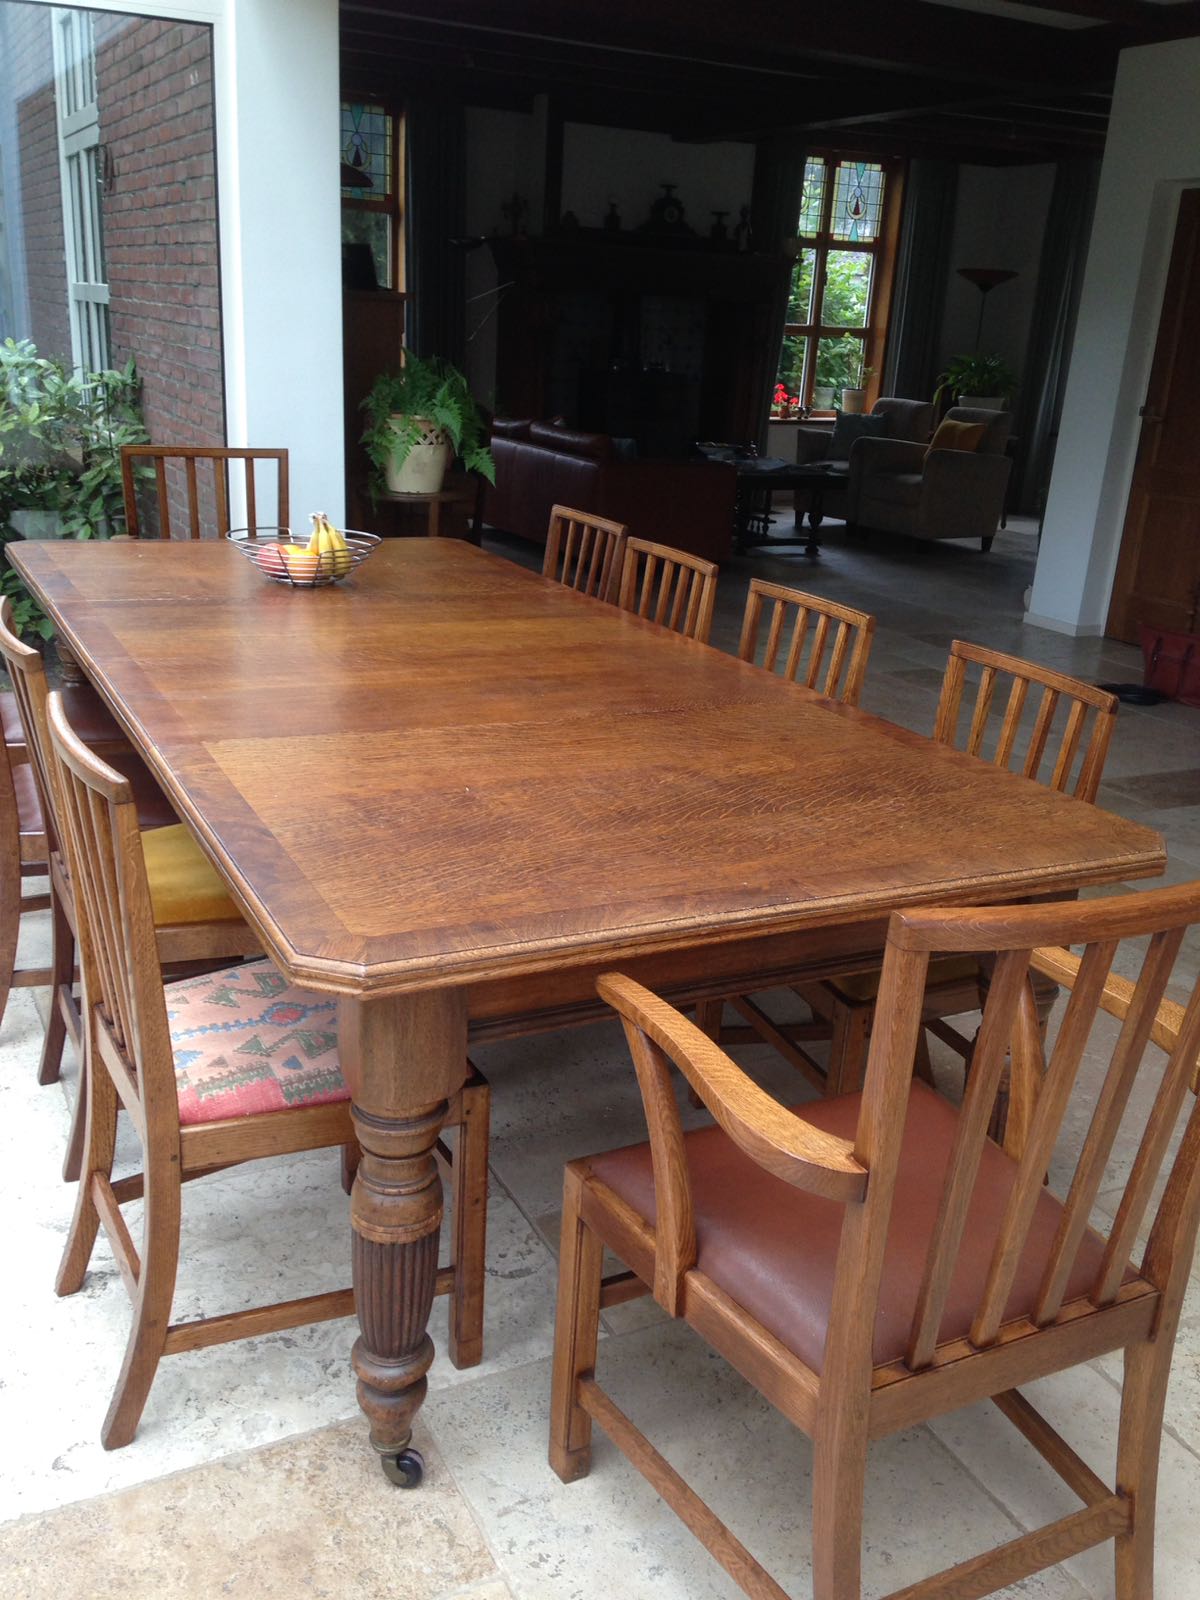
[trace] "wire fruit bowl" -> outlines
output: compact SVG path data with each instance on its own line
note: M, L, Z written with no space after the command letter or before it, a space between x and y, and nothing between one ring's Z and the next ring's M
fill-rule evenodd
M231 543L270 581L296 588L311 588L331 585L344 579L367 560L381 541L379 536L355 530L341 530L346 548L317 552L309 549L306 541L293 543L291 530L285 527L231 529L228 536Z

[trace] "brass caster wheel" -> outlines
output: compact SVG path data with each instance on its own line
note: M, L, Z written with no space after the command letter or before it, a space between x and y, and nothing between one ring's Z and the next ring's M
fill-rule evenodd
M424 1469L424 1459L418 1450L407 1448L394 1455L382 1455L381 1464L385 1476L392 1484L405 1489L415 1489L422 1483Z

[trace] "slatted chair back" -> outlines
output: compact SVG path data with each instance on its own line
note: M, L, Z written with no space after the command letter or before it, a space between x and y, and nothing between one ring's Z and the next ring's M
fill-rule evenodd
M53 776L47 754L49 748L46 703L48 687L43 660L39 652L27 645L17 636L13 624L11 601L6 597L0 605L0 655L8 672L25 737L50 852L55 854L60 849L55 826L57 804Z
M1179 1301L1190 1269L1200 1205L1200 1110L1193 1093L1200 1042L1200 981L1182 1009L1163 997L1186 930L1200 920L1200 882L1116 898L1069 904L895 913L891 921L860 1117L853 1141L834 1137L780 1107L698 1029L644 988L623 977L602 978L599 992L620 1012L643 1092L652 1149L657 1212L654 1292L660 1303L677 1315L687 1272L696 1260L693 1200L668 1062L676 1064L734 1142L769 1172L812 1193L852 1202L843 1227L826 1349L859 1349L867 1372L928 965L933 952L995 953L995 968L908 1329L904 1366L916 1374L933 1363L988 1141L988 1128L1008 1052L1041 1056L1042 1044L1029 973L1050 963L1034 956L1045 946L1085 946L1012 1179L966 1337L952 1351L956 1361L991 1350L1002 1336L1009 1300L1028 1247L1039 1251L1035 1295L1018 1331L1026 1337L1148 1294ZM1053 1156L1099 1010L1114 1011L1110 973L1121 940L1149 938L1138 980L1118 990L1120 1028L1083 1142L1067 1184L1052 1241L1030 1239ZM1151 1037L1169 1049L1107 1237L1094 1231L1093 1209ZM1190 1091L1189 1117L1149 1226L1149 1242L1138 1267L1130 1264ZM1080 1260L1088 1270L1085 1288L1067 1297Z
M1200 917L1200 883L1072 905L900 913L892 917L856 1148L872 1174L873 1203L880 1204L894 1170L926 970L932 952L996 953L995 967L907 1342L906 1365L917 1372L933 1362L1007 1052L1040 1063L1042 1046L1030 976L1033 953L1043 946L1084 945L1084 953L1023 1139L1014 1177L966 1343L968 1354L995 1346L1031 1236L1031 1228L1120 941L1147 938L1149 943L1098 1093L1089 1092L1090 1124L1072 1171L1052 1242L1039 1265L1028 1330L1059 1327L1078 1315L1150 1292L1166 1298L1180 1293L1190 1265L1200 1201L1200 1112L1193 1098L1187 1126L1151 1221L1148 1245L1138 1267L1129 1265L1192 1083L1200 1042L1200 982L1184 1008L1161 1079L1149 1095L1149 1108L1111 1229L1098 1248L1092 1214L1185 933ZM871 1285L882 1257L882 1213L873 1237L844 1246L837 1270ZM1081 1266L1088 1269L1083 1294L1066 1292Z
M708 643L716 594L717 566L710 561L673 548L632 537L626 543L619 598L620 607L703 643Z
M147 537L200 539L209 533L223 539L231 528L230 474L234 464L240 464L247 526L289 526L288 450L284 449L134 445L122 447L121 458L126 531L131 538ZM147 478L152 468L158 529L143 527L137 495L138 480ZM172 514L172 505L185 507L186 529L177 536Z
M179 1121L172 1048L136 802L129 781L98 758L78 739L66 719L60 694L52 691L47 700L47 719L59 808L59 822L76 898L80 962L89 1014L85 1024L91 1049L97 1051L145 1143L147 1171L157 1162L166 1146L178 1145Z
M1115 696L1086 683L1010 655L956 640L951 645L935 722L934 739L942 744L957 744L968 663L981 669L963 749L1008 770L1016 755L1022 775L1045 782L1051 787L1088 801L1095 800L1119 705ZM1012 679L993 747L988 723L1000 678ZM1031 687L1042 689L1027 744L1022 736L1023 721ZM1066 721L1059 736L1051 738L1061 702Z
M620 581L627 531L624 524L557 504L551 510L542 574L578 592L607 601L616 601Z
M778 671L790 681L799 682L825 696L856 706L859 702L875 626L874 616L795 589L755 578L749 584L738 655L749 663L757 660L760 629L766 612L767 629L761 665L768 671ZM786 652L780 666L780 654L786 645Z

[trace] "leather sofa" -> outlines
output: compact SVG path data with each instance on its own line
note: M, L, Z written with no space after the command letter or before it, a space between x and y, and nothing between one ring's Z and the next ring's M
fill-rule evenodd
M484 520L490 526L544 545L552 507L557 503L623 522L634 537L650 539L719 562L731 555L737 475L731 465L700 460L623 459L610 435L578 432L553 422L497 418L492 425L491 448L496 468L496 482L485 493Z

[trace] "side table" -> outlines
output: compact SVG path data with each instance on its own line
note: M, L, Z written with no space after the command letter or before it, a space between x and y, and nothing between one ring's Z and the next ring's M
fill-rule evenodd
M431 538L443 536L443 509L452 513L456 509L465 513L468 524L468 539L477 546L481 541L481 527L483 479L476 474L447 479L443 488L435 493L396 493L388 491L377 491L375 498L382 502L412 508L419 514L423 512L425 524L424 534ZM448 531L447 536L458 536Z

